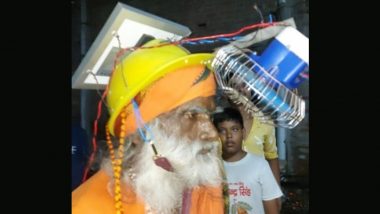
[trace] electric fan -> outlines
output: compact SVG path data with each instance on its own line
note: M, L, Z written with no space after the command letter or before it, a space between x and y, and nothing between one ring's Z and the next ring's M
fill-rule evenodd
M309 64L308 53L308 38L292 27L287 27L279 33L260 56L248 48L240 48L234 45L230 45L222 47L217 51L211 65L215 71L217 83L221 89L234 103L243 105L245 110L265 123L287 128L293 128L298 125L305 115L305 101L297 94L297 87L306 79L303 75Z

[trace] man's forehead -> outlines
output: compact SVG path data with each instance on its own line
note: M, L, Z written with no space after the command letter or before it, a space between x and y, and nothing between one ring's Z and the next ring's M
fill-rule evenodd
M242 127L242 126L239 121L230 119L219 123L218 126L221 127L232 127L230 128L238 127Z
M209 97L199 97L189 101L179 107L178 110L206 110L210 112L214 111L216 108L214 97L215 96L211 96Z

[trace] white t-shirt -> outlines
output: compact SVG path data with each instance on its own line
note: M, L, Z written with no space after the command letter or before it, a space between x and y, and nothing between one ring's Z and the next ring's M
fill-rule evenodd
M270 200L281 197L283 195L281 190L275 179L267 161L263 157L253 154L247 153L245 157L238 161L234 162L228 162L224 161L224 165L228 182L230 201L230 207L229 214L235 214L239 213L258 214L265 214L263 203L263 200ZM244 210L247 212L242 212Z

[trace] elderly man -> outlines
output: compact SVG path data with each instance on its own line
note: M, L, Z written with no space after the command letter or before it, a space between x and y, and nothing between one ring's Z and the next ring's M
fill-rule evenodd
M72 194L72 213L88 213L156 213L224 213L224 200L222 192L223 173L218 134L211 121L209 115L215 109L214 98L216 86L213 74L206 66L206 62L212 58L212 54L191 54L182 47L173 45L165 45L165 41L153 40L127 56L117 67L111 78L107 98L107 102L110 113L107 132L110 150L110 158L104 162L102 169L75 190ZM116 152L112 151L111 135L118 140L120 146Z

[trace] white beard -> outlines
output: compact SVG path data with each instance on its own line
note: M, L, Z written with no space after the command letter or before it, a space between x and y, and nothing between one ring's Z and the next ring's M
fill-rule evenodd
M133 167L136 174L136 179L134 185L136 193L157 213L174 213L179 211L182 203L182 194L185 189L203 185L212 186L216 186L220 185L222 181L222 177L221 173L222 165L221 159L218 154L218 148L219 142L204 142L196 141L191 142L185 139L180 139L174 135L168 136L160 130L157 119L152 123L151 130L154 136L154 143L159 154L168 159L174 169L174 172L169 172L156 165L153 160L153 150L149 144L145 144L138 155L136 163ZM204 154L200 153L202 149L207 150ZM125 175L125 179L130 182L129 177Z

